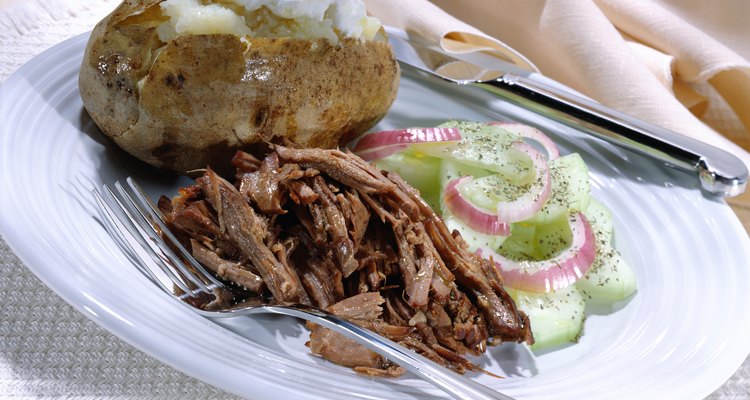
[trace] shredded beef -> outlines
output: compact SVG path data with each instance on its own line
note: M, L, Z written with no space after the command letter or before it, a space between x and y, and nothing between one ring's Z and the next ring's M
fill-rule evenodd
M219 300L240 303L271 296L275 302L312 304L379 333L459 373L480 369L464 357L468 354L477 355L485 351L487 346L505 341L533 343L528 317L516 308L493 265L469 252L457 232L450 232L442 220L421 198L418 192L395 174L380 171L353 154L337 150L303 149L276 146L263 160L239 151L232 160L237 170L234 185L209 169L191 186L181 189L177 197L159 199L159 206L171 227L199 261L224 281L235 283L236 287L204 305L212 308ZM391 376L403 373L402 369L353 341L319 326L308 324L311 334L308 345L313 353L367 375Z

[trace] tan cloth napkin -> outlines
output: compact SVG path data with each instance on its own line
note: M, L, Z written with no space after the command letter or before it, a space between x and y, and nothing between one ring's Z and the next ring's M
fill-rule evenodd
M368 0L368 9L385 23L421 34L451 52L491 49L494 54L557 80L615 109L728 150L740 157L750 167L750 65L746 57L750 57L750 35L745 18L750 15L750 2L743 0L724 0L718 3L699 0L491 0L408 0Z

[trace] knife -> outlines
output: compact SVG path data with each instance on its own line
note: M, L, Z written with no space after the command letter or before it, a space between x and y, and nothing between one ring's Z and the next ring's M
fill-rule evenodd
M414 68L428 75L459 85L477 87L511 103L533 111L545 117L583 131L614 144L652 157L676 168L697 174L702 188L712 195L730 197L738 195L745 191L748 177L748 169L744 162L733 154L713 146L611 109L594 101L533 77L531 72L491 56L493 65L489 69L486 62L481 65L474 60L458 59L434 48L423 39L411 36L405 37L398 32L388 31L389 41L402 68Z

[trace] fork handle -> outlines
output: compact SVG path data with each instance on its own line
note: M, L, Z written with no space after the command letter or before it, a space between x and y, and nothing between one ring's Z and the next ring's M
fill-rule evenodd
M513 398L498 392L466 377L450 370L388 339L369 330L365 329L325 311L309 306L298 304L292 305L268 305L252 308L227 311L226 317L242 314L271 313L291 316L303 319L325 327L352 339L425 380L433 384L457 399L490 400L513 400ZM214 312L204 314L213 318L218 315Z

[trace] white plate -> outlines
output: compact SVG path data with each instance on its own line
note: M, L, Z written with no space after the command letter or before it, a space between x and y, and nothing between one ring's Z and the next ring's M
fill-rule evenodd
M90 188L131 175L144 184L151 195L172 194L186 180L148 168L123 153L102 136L83 109L77 90L78 70L87 36L79 36L56 46L25 65L0 88L0 232L17 254L45 283L84 314L128 342L180 370L226 390L252 398L398 399L430 397L442 394L421 381L408 376L398 379L369 379L309 355L304 345L308 333L297 321L275 317L242 318L224 327L202 318L170 300L136 272L99 224ZM443 85L435 86L413 76L404 77L397 102L380 128L433 125L449 118L486 120L504 117L532 123L552 133L564 152L581 152L591 170L594 194L613 210L617 246L637 272L639 291L631 300L607 309L591 309L581 342L535 356L523 345L501 345L475 360L491 371L508 377L502 380L483 375L472 376L486 384L521 399L584 398L701 398L719 387L739 366L750 351L750 317L746 308L750 301L750 240L734 214L723 201L704 198L694 177L658 166L649 160L590 139L573 130L549 123L527 112L488 99L482 94L463 94ZM500 114L489 112L489 105L498 107Z

